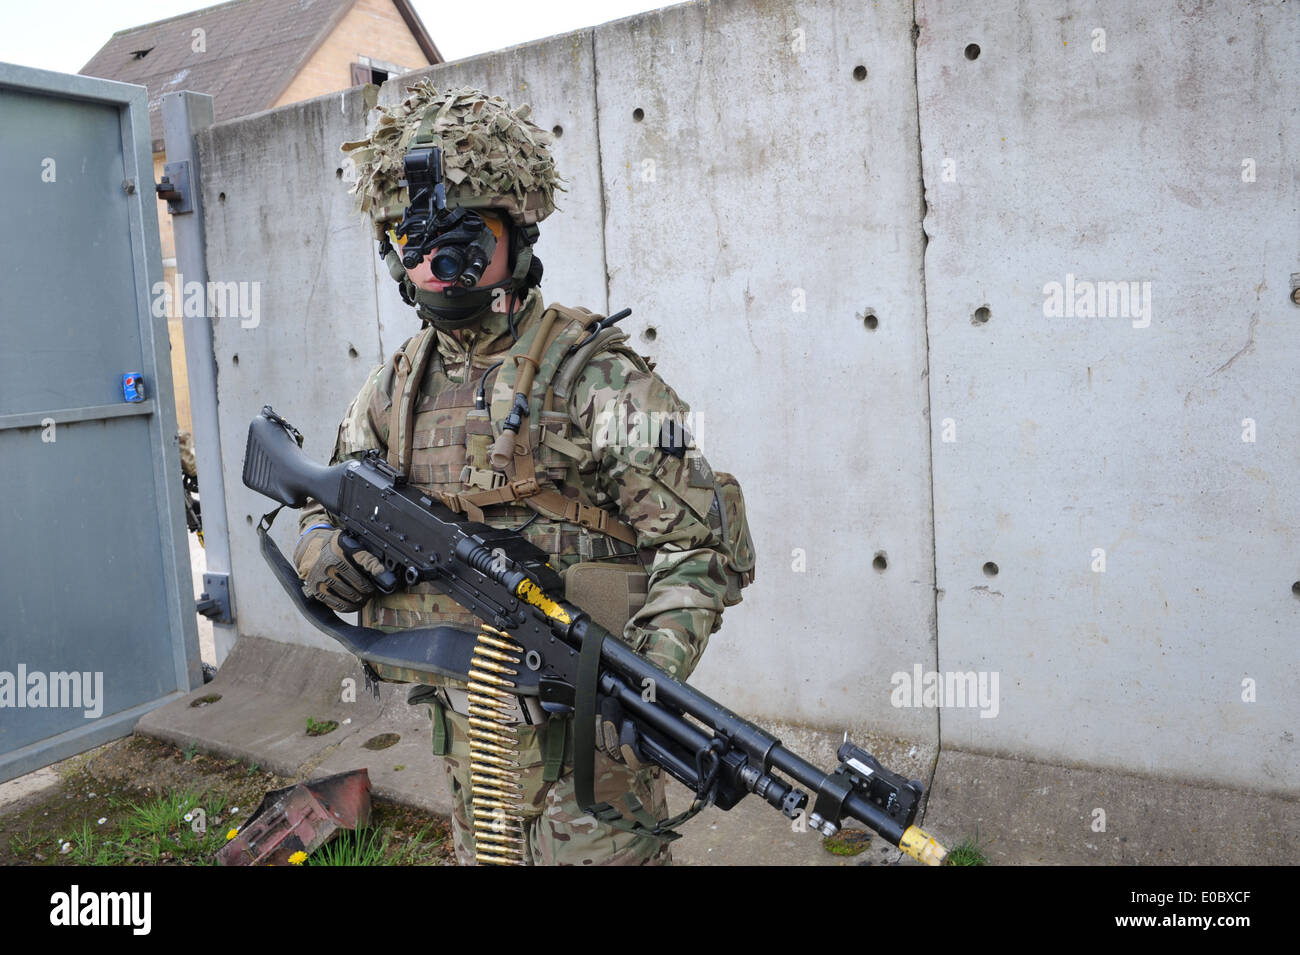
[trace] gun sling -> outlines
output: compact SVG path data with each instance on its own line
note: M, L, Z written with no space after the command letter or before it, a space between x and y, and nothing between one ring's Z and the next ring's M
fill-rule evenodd
M280 550L268 532L279 508L263 517L257 528L261 553L278 581L302 614L318 629L335 640L384 678L398 682L425 682L419 677L435 674L464 682L468 676L475 640L473 633L450 626L431 627L390 632L345 623L329 608L304 594L296 571ZM525 668L519 675L515 690L519 695L534 696L538 694L537 674Z

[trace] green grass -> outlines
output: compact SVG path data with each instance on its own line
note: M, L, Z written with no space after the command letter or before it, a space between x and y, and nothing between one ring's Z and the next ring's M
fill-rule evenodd
M400 866L428 864L428 849L441 845L445 840L445 836L441 833L431 836L430 831L434 826L426 825L408 839L405 845L392 849L386 865Z
M307 860L307 864L317 866L376 866L386 864L389 845L389 836L374 827L359 830L340 832L333 840L321 847Z
M25 835L15 834L11 836L8 843L11 852L15 855L27 855L33 852L43 842L43 837L35 832L32 826L28 825Z
M145 865L211 865L225 842L225 833L240 821L227 815L227 795L182 789L144 800L112 799L110 815L119 819L115 825L85 819L55 842L54 853L65 842L70 843L70 851L57 857L64 864L96 866ZM309 865L346 866L397 866L435 863L447 835L431 823L417 829L398 818L381 820L378 824L358 831L341 830L330 842L316 850L305 863ZM11 835L9 847L16 854L29 854L41 841L29 828L25 835ZM393 810L379 809L381 817Z
M412 836L394 845L391 832L373 827L352 831L342 830L330 842L316 850L304 864L314 866L399 866L420 864L424 853L431 847L442 843L443 837L428 838L431 826L425 826Z
M977 830L975 837L969 837L950 850L943 864L950 866L983 866L989 864L989 859L983 850L988 846L980 846Z
M280 789L293 781L267 773L257 765L203 755L193 743L185 750L141 737L111 743L59 765L60 785L18 810L0 817L0 865L212 865L219 850L226 845L226 833L246 820L268 789ZM339 832L337 848L317 850L313 855L329 852L334 864L423 865L454 864L450 850L450 835L444 822L415 809L373 800L370 820L373 833Z
M68 864L89 865L117 865L177 863L196 865L210 864L215 853L225 842L226 820L217 821L226 805L226 798L218 793L205 800L203 795L187 789L170 792L152 799L139 802L112 801L124 814L115 827L84 820L80 828L64 838L73 848L64 858ZM204 823L197 832L194 823L201 819ZM184 817L192 813L190 821ZM196 815L201 808L203 816Z
M313 736L317 736L324 735L334 730L339 726L338 722L333 720L317 721L311 716L307 717L306 735Z

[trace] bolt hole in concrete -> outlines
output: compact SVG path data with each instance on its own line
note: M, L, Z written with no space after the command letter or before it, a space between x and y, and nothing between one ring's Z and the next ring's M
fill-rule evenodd
M998 575L999 569L996 563L990 561L985 563L983 566L983 573L988 577L994 577Z
M878 318L873 310L868 310L863 317L863 323L866 329L872 331L877 329L879 322Z
M222 202L226 201L226 195L224 192L220 192L218 198Z
M400 735L395 733L384 733L370 738L366 742L362 744L362 747L369 750L380 750L388 748L396 744L400 739Z
M232 364L237 365L239 364L239 357L237 353L232 356Z
M246 515L246 521L250 526L253 522L253 520L251 515Z
M877 552L874 557L872 564L873 568L878 572L884 572L887 567L887 558L885 552Z
M1294 582L1291 589L1293 594L1298 598L1300 598L1300 581Z
M973 312L971 320L972 324L977 325L986 324L991 316L991 312L989 306L981 306Z
M964 52L967 59L973 61L979 57L981 50L978 44L970 43L972 44L967 45Z
M634 109L632 114L634 121L641 122L644 118L644 111L639 107Z
M657 332L656 328L652 326L648 326L642 333L642 337L645 342L654 341L657 337Z
M856 81L863 81L867 76L867 69L861 65L857 65L853 71L853 76Z
M355 347L349 344L348 351L349 357L354 358L359 357L359 354Z
M343 176L343 169L339 166L336 170L336 178L340 180Z
M557 124L553 128L552 132L555 137L559 138L563 135L563 131L562 126Z

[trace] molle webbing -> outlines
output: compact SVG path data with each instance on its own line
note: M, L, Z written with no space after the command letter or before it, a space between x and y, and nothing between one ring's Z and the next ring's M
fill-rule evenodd
M448 495L443 503L477 521L483 520L482 507L519 501L549 518L583 526L636 547L636 531L601 508L568 497L538 481L534 451L542 442L563 454L574 456L579 450L576 444L541 427L541 413L548 408L557 374L561 370L565 396L580 369L600 347L610 344L614 336L601 335L565 360L571 346L585 338L589 326L601 317L584 309L552 305L534 329L522 336L501 368L494 384L490 415L499 435L492 454L493 467L505 475L505 483L499 487ZM515 395L525 393L530 413L522 418L518 435L501 427L515 408Z
M544 312L527 352L521 353L517 348L512 350L507 366L512 362L517 380L511 386L511 391L526 397L530 394L534 378L540 362L551 342L551 331L559 312L554 309L549 309ZM503 428L496 441L490 456L492 467L510 475L517 438L517 431ZM507 372L498 376L497 385L511 376ZM494 387L494 407L498 389ZM493 416L498 420L503 420L499 414ZM527 414L530 423L532 414ZM513 397L511 406L513 411Z
M389 464L403 474L408 473L411 457L414 433L413 422L418 391L426 369L430 354L435 351L436 333L433 328L427 328L407 343L394 359L394 378L387 445Z

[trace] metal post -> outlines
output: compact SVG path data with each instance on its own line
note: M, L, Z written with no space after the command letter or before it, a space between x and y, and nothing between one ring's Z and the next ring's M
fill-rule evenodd
M230 553L217 404L216 367L208 298L205 293L202 315L182 317L198 473L206 560L205 590L211 600L216 663L219 667L232 648L238 635L234 622L234 593L229 585ZM186 286L193 280L208 288L199 161L193 134L213 124L214 115L212 96L187 91L164 94L161 107L166 155L165 171L175 198L168 196L174 231L177 275L183 275Z

